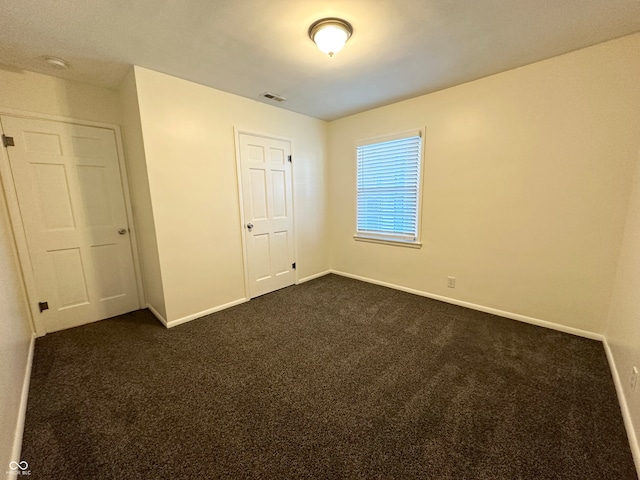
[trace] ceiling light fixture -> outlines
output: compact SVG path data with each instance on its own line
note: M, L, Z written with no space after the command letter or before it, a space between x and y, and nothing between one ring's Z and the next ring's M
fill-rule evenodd
M308 32L309 36L316 44L321 51L332 57L343 48L346 42L353 33L353 28L350 23L338 18L324 18L313 23L310 27Z
M44 61L50 66L56 69L63 70L64 70L68 69L69 65L68 64L65 60L55 57L50 56L46 56L45 58L44 56Z

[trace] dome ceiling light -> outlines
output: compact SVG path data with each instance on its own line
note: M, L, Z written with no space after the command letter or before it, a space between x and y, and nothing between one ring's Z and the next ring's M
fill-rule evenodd
M316 44L321 51L327 54L331 57L342 49L347 41L353 33L353 27L347 21L337 18L324 18L313 23L310 27L308 32L309 36Z

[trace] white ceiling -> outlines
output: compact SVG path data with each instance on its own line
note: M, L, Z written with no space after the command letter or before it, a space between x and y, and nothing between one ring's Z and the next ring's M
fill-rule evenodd
M44 1L2 0L0 12L0 63L19 69L35 71L115 89L132 63L259 101L260 92L269 91L289 98L280 107L329 120L476 79L618 37L640 31L640 0L211 0L54 0ZM331 58L321 53L306 35L309 25L317 19L328 16L342 17L353 25L354 33L342 52ZM68 61L71 69L61 72L47 68L41 58L45 55L60 56Z

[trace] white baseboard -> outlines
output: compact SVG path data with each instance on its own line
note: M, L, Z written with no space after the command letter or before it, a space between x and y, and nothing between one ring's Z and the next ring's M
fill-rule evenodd
M242 298L237 300L221 305L193 314L174 320L168 321L151 305L147 304L147 308L152 312L165 327L171 328L204 316L241 304L246 302L247 298Z
M476 304L426 292L373 279L331 269L331 273L350 278L398 290L460 306L487 313L543 327L586 338L602 341L604 340L603 335L597 333L566 326L543 320Z
M150 304L145 305L161 323L166 327L171 328L198 318L244 303L250 299L242 298L201 312L200 312L170 321L168 321ZM298 284L304 283L312 280L332 273L331 269L321 272L298 280Z
M24 376L22 388L21 397L17 420L15 429L11 460L12 461L20 462L22 459L20 458L21 454L22 444L25 422L30 382L35 346L36 335L35 332L32 336L30 343L28 356ZM17 478L17 473L8 473L7 479L13 479ZM0 466L0 468L4 468L4 466Z
M308 276L298 280L298 284L304 283L312 280L329 274L333 272L331 270L327 270L310 276Z
M633 424L624 393L624 391L619 373L611 350L605 337L603 341L606 354L611 371L625 427L631 450L639 478L640 478L640 447L635 432Z
M218 306L190 315L174 320L168 322L166 327L171 328L176 326L207 315L238 305L246 302L248 300L246 298L242 298L231 302Z
M166 327L168 327L168 325L167 321L152 305L147 303L146 308L148 308L155 317Z

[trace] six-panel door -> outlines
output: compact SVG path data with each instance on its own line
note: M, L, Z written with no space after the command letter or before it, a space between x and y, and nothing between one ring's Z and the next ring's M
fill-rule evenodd
M240 133L239 138L244 216L245 222L250 298L255 297L291 285L295 284L295 271L292 266L294 259L294 246L291 171L291 164L288 160L291 148L288 141Z
M138 309L139 305L132 253L116 144L113 130L51 121L2 116L1 120L4 133L14 138L14 145L7 148L40 302L47 301L49 309L42 313L46 331L50 332L99 320Z

